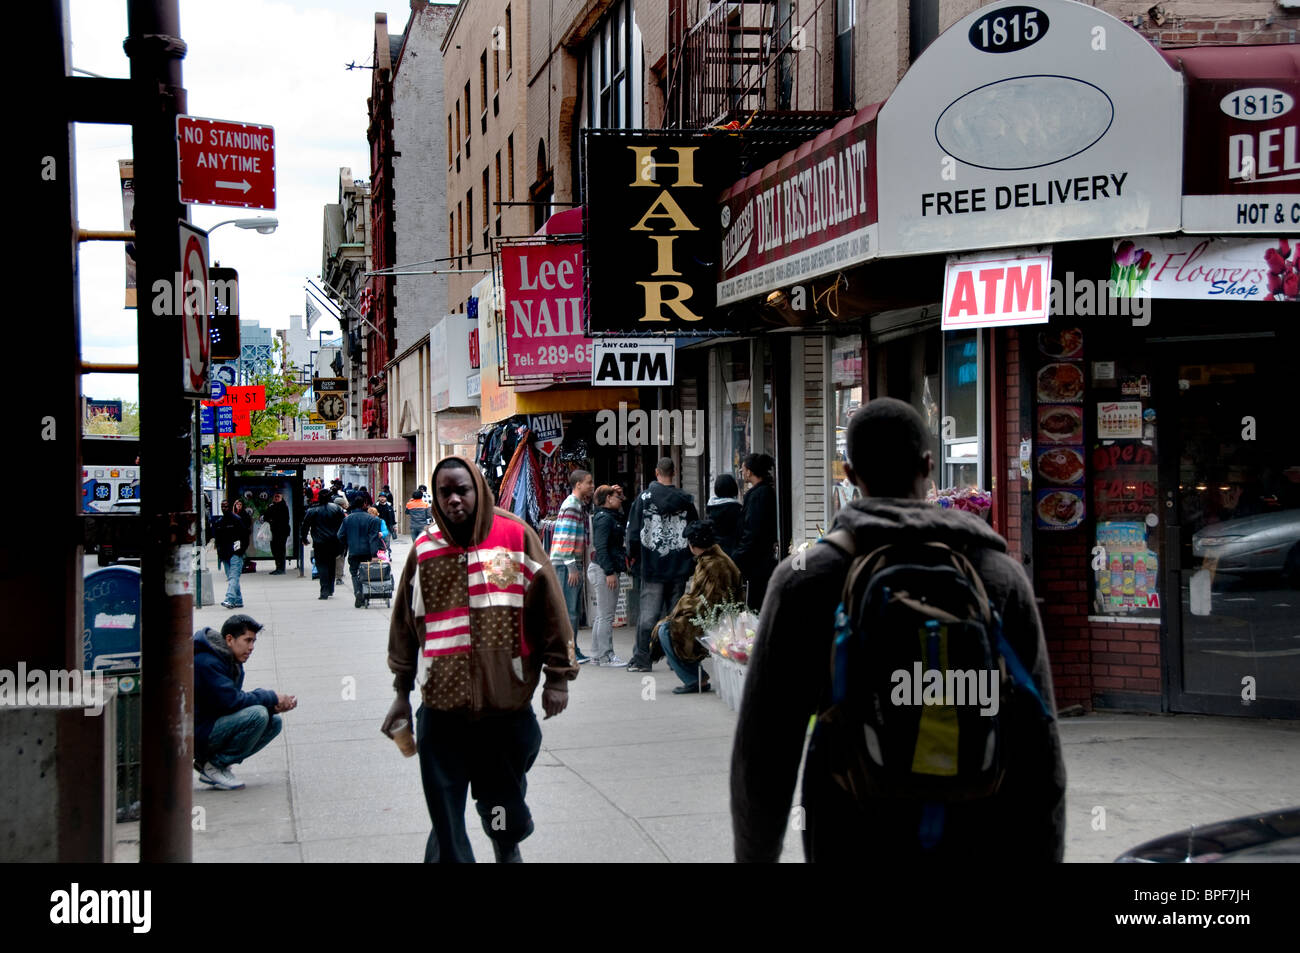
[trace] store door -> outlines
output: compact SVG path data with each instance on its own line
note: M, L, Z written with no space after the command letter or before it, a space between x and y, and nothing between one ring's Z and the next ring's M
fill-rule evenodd
M1300 717L1300 429L1296 422L1293 391L1282 360L1291 346L1270 333L1179 344L1164 360L1162 413L1171 451L1161 455L1169 576L1166 589L1176 600L1167 610L1170 706L1173 710L1259 717Z

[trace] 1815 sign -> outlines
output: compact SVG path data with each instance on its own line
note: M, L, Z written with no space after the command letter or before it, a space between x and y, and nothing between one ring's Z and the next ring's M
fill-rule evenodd
M1036 43L1048 30L1049 20L1045 12L1028 6L1012 6L993 10L976 20L969 30L970 43L978 50L991 53L1007 53L1022 50Z

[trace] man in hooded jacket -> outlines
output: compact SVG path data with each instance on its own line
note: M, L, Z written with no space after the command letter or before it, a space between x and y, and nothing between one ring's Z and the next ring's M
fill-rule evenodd
M634 501L628 521L626 536L629 569L640 575L638 629L634 653L627 667L628 672L651 672L650 637L656 623L669 613L683 593L695 566L683 532L689 524L698 520L698 514L692 497L674 485L675 465L671 457L663 457L658 461L655 472L656 478Z
M880 397L857 411L849 425L847 473L864 495L839 511L832 529L851 532L856 553L863 556L884 545L939 541L967 555L1001 617L1004 636L1030 676L1048 711L1027 692L1016 692L1000 712L1006 771L997 794L979 800L947 805L942 839L932 851L923 851L918 834L924 805L916 801L875 799L862 804L838 787L813 750L804 769L803 822L805 856L809 861L860 862L866 857L884 863L931 858L1011 864L1060 862L1064 849L1065 773L1056 723L1049 659L1032 588L1020 564L1006 554L1006 542L976 516L925 502L924 493L933 465L927 429L918 412L901 401ZM732 757L731 804L737 861L769 862L779 860L810 716L829 708L831 697L830 661L836 612L852 557L832 541L783 560L771 578L745 680Z
M296 697L266 689L243 692L244 666L253 651L255 642L263 627L248 615L236 614L227 619L220 632L207 628L196 631L193 638L195 666L195 766L203 782L224 790L235 790L245 787L228 769L259 751L278 735L282 727L280 714L297 707Z
M526 775L540 749L541 732L532 707L533 694L545 674L542 704L546 719L561 713L568 704L568 682L577 676L573 634L559 580L538 535L518 517L496 506L478 467L462 458L443 458L434 471L433 522L418 536L395 589L387 658L397 695L380 730L391 737L398 722L412 722L409 694L419 678L422 704L415 719L421 775L432 826L425 853L425 862L474 862L464 822L467 791L472 790L485 833L491 839L498 862L519 862L518 844L534 830L526 800Z

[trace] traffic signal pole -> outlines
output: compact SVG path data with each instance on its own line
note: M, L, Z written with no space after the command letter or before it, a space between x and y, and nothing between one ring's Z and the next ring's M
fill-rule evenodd
M177 221L188 220L188 208L179 201L176 117L187 109L180 62L187 50L180 36L178 0L128 0L128 37L125 43L136 107L133 135L137 271L139 288L138 329L142 511L146 534L141 566L142 702L140 861L145 862L188 862L192 860L191 814L194 700L192 643L196 497L192 476L192 405L182 392L182 316L171 313L182 262ZM161 280L167 294L155 294Z

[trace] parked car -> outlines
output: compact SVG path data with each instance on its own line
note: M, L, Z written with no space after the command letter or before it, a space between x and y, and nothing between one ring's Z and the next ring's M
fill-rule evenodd
M1133 848L1116 859L1115 863L1300 863L1300 808L1289 808L1230 820L1193 828L1153 840Z
M1300 585L1300 508L1233 519L1205 526L1193 535L1193 556L1215 561L1218 571L1237 574L1264 573L1284 574L1292 584Z
M97 558L98 565L107 566L124 559L141 559L142 552L138 543L131 541L139 538L137 533L118 534L114 533L109 541L101 542L98 547ZM141 505L138 499L116 501L104 516L113 519L139 518L141 511Z

